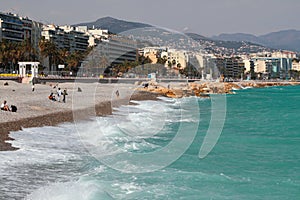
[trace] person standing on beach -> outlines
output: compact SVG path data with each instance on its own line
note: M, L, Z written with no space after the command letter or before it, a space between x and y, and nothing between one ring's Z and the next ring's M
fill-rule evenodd
M65 88L63 91L63 102L66 103L66 96L67 94L68 96L67 91Z
M58 88L57 93L58 98L58 102L60 102L60 98L62 94L61 88Z

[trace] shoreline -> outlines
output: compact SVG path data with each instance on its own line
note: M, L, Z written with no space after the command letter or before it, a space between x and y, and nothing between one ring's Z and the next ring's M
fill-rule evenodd
M73 123L74 121L74 112L80 113L86 111L81 109L76 111L71 110L54 112L52 113L34 117L30 117L11 122L4 122L0 123L0 128L1 132L0 137L0 151L5 151L16 150L19 149L14 147L10 144L5 141L13 140L14 139L9 137L10 132L23 130L21 129L26 128L39 127L50 126L54 126L68 122ZM108 101L104 101L99 104L95 105L96 116L105 116L112 115L113 111L112 103L113 102ZM158 95L150 93L144 96L143 92L139 92L138 94L134 94L132 100L140 101L147 100L157 100ZM125 105L126 101L124 103L122 98L118 102L114 102L113 104L121 106L121 105ZM81 120L89 120L84 115Z
M25 87L27 96L24 101L18 104L18 111L15 113L4 111L0 111L0 151L7 151L18 150L6 141L14 140L8 135L14 131L19 131L23 128L27 128L49 126L55 126L60 124L69 122L74 123L74 116L76 116L76 120L88 120L92 116L105 116L113 114L113 108L118 106L127 105L129 99L138 101L149 100L158 100L157 97L162 95L153 93L140 91L135 91L129 98L125 95L115 100L111 100L111 89L116 86L110 85L100 85L101 94L97 95L87 93L91 90L94 91L92 86L88 92L89 85L80 84L80 88L84 88L82 93L90 98L96 96L97 100L94 105L84 105L74 109L73 106L73 98L67 98L67 103L52 102L44 95L48 95L50 88L46 86L36 86L37 90L42 90L41 93L36 96L32 93L28 94L32 85L9 82L10 88L7 95L3 98L1 93L0 99L18 99L22 97L22 95L15 92L16 88L21 87ZM72 90L68 84L69 88L69 91ZM13 102L13 100L9 100L9 102ZM127 85L122 87L129 87ZM84 93L86 89L88 91ZM40 98L44 98L41 101ZM35 103L34 100L38 100ZM61 84L59 85L66 86Z
M205 97L209 97L209 94L231 94L233 90L245 88L256 88L278 86L300 85L300 82L258 82L253 81L249 82L218 83L214 82L198 82L185 84L183 83L168 83L164 85L161 83L150 82L149 87L130 90L126 89L134 93L128 98L127 93L114 100L111 99L113 90L117 85L101 84L97 90L102 91L95 94L89 94L89 90L95 92L91 86L91 84L81 84L80 87L82 87L85 95L91 95L88 97L98 99L93 106L81 106L75 109L73 107L73 98L67 98L67 103L52 102L45 98L52 86L52 84L46 85L36 85L37 90L42 93L35 96L35 93L31 93L31 86L32 85L8 82L13 85L10 89L12 92L6 90L11 93L3 98L15 97L11 99L19 99L22 95L26 94L25 102L20 102L20 109L15 113L1 111L0 115L4 117L0 121L0 151L5 151L18 150L5 141L14 140L9 136L10 132L22 130L22 128L40 127L47 126L55 126L67 122L74 123L74 115L76 116L76 120L87 120L93 116L105 116L113 114L113 108L129 104L129 100L143 101L144 100L158 100L159 95L171 98L179 98L191 96ZM23 94L19 94L14 91L19 87L25 87L21 89L26 92ZM59 84L68 88L68 91L72 91L72 88L67 84ZM120 87L126 88L134 86L132 84L128 85L120 85ZM75 88L73 84L73 92L76 93ZM0 100L3 101L2 95L1 93ZM52 107L56 105L59 109Z
M55 126L63 123L70 122L72 123L74 121L73 114L74 110L69 110L65 111L61 111L55 112L52 113L39 116L25 118L17 121L11 122L4 122L0 123L1 132L0 137L0 151L17 150L17 148L13 147L11 144L6 142L6 141L10 140L14 140L13 139L9 137L10 132L23 130L21 129L26 128L38 127L49 126ZM95 106L97 112L97 116L102 116L111 115L112 113L111 102L105 101L107 102L103 102L100 104ZM75 112L81 112L85 110L83 110L76 110Z

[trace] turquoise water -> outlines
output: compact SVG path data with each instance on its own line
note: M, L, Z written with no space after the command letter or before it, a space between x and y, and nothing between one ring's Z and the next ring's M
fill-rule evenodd
M0 174L2 181L0 187L0 199L69 199L223 199L300 199L300 103L300 87L296 87L277 87L236 91L236 95L226 95L227 102L225 124L217 143L209 154L203 159L199 159L199 151L211 121L211 111L212 105L210 99L200 99L190 98L178 100L149 101L141 102L135 106L125 106L118 109L113 117L100 117L87 122L78 123L76 127L72 124L65 124L58 127L52 127L34 128L12 133L13 145L21 148L17 152L0 152L1 163ZM179 132L179 127L183 128L186 137L192 136L192 128L195 124L199 124L196 135L192 143L187 146L187 150L170 164L160 169L145 173L141 173L141 168L131 163L129 157L118 164L122 170L114 169L107 165L107 157L102 154L118 157L118 152L109 148L113 146L126 153L130 152L134 155L159 151L174 141ZM180 137L175 145L180 149L189 142ZM169 157L159 155L151 158L153 162L159 163L161 158L167 161ZM92 145L101 145L99 151L91 152ZM174 157L179 152L174 151L169 155ZM147 164L143 168L153 163L141 160ZM126 173L131 170L137 173ZM102 156L96 156L100 151Z

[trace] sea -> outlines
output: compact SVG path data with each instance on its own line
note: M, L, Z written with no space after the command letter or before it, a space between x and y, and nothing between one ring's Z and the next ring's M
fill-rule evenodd
M210 98L200 98L192 97L177 99L162 98L158 101L134 101L129 105L116 108L112 116L96 117L89 120L62 124L52 127L25 128L21 131L11 132L12 145L20 149L16 151L0 152L0 200L17 199L40 200L94 200L117 199L172 199L251 200L280 200L284 199L295 200L300 199L300 86L286 86L284 87L254 88L235 91L235 94L223 95L215 95Z

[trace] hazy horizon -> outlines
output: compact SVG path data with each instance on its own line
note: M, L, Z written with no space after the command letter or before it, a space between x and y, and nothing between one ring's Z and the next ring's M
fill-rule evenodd
M145 23L170 29L182 32L192 32L209 37L225 33L241 33L252 34L257 36L277 31L294 29L295 30L300 30L297 15L300 9L300 1L294 0L278 1L280 0L267 0L262 2L258 0L246 1L248 0L212 0L208 1L202 0L195 2L191 0L180 1L178 0L167 0L162 2L156 1L132 0L121 1L115 0L103 0L99 1L93 0L88 0L82 1L76 0L69 2L55 0L49 1L39 1L29 0L25 1L11 0L1 2L1 12L10 12L25 16L37 21L48 24L53 23L57 25L69 25L86 22L93 22L100 18L109 16L121 20Z

